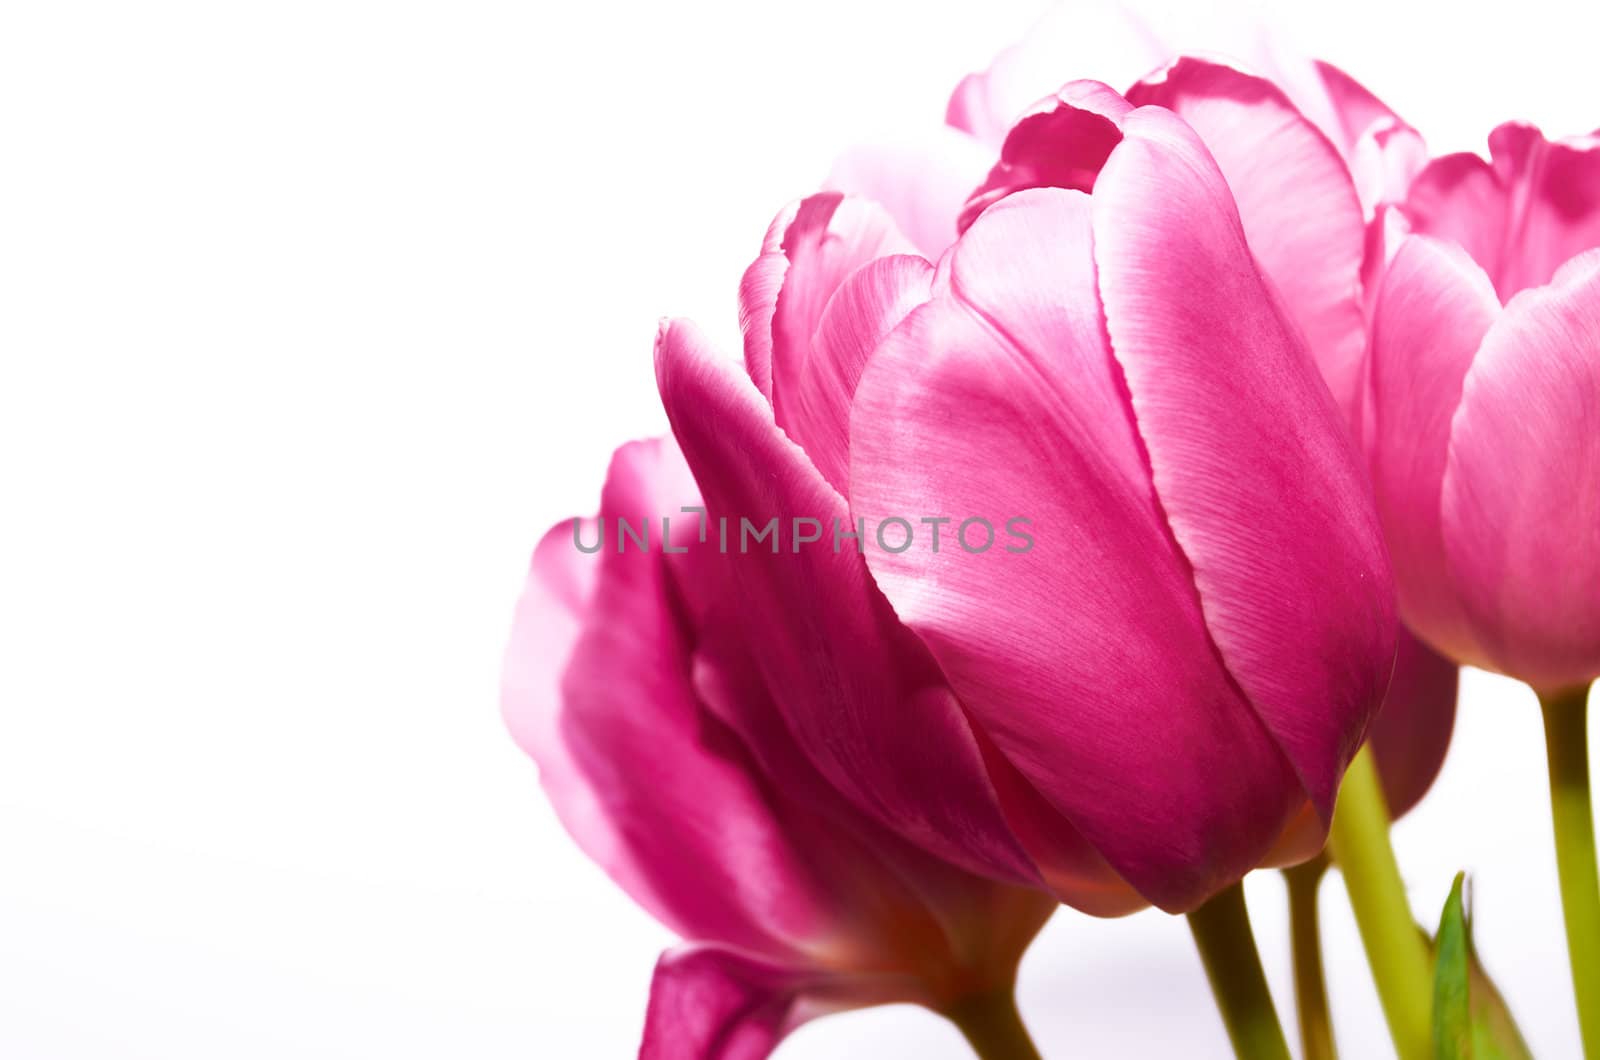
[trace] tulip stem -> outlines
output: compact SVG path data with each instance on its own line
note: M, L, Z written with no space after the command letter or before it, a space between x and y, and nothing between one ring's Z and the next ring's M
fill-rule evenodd
M1390 818L1369 744L1360 749L1343 779L1330 832L1329 848L1342 875L1388 1026L1400 1060L1426 1060L1432 1055L1431 1030L1432 966L1424 935L1418 928L1409 905L1389 835Z
M1232 884L1188 915L1188 922L1233 1048L1238 1060L1290 1060L1287 1043L1268 988L1255 943L1240 882Z
M1320 938L1319 887L1328 866L1326 854L1319 854L1316 858L1283 871L1288 893L1297 1017L1304 1060L1336 1060L1337 1052L1334 1043L1325 982Z
M943 1015L960 1030L980 1060L1042 1060L1020 1016L1010 986L1000 990L967 995L941 1010Z
M1581 686L1539 695L1544 718L1558 873L1570 961L1585 1056L1600 1059L1600 875L1597 871L1596 844L1587 758L1587 688Z

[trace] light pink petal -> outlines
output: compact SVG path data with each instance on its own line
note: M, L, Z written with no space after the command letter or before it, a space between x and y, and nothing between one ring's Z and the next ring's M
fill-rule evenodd
M1489 274L1502 301L1527 288L1547 283L1565 261L1600 244L1600 137L1591 136L1548 142L1537 129L1524 123L1506 123L1490 134L1492 165L1467 153L1434 160L1418 177L1405 204L1416 231L1459 242Z
M1421 135L1355 79L1331 64L1319 61L1313 64L1328 104L1327 120L1306 103L1304 97L1291 92L1291 96L1331 139L1347 161L1367 216L1372 216L1381 204L1403 202L1412 180L1429 159Z
M504 668L503 709L513 733L540 765L543 784L564 825L590 856L628 893L679 934L717 939L760 953L789 953L791 945L813 945L833 928L823 891L789 841L766 796L743 763L737 742L700 708L689 683L687 631L678 622L659 541L649 550L616 551L618 516L654 521L694 498L681 459L669 445L651 442L625 445L614 458L600 507L610 535L602 552L586 556L575 547L570 523L561 524L541 541L514 626ZM586 529L585 546L596 540Z
M1171 58L1171 48L1126 5L1109 0L1079 0L1071 4L1059 4L1043 17L1022 40L1000 52L987 71L966 76L951 96L945 117L948 124L968 132L993 147L1000 147L1014 123L1034 104L1073 79L1091 78L1116 84L1127 84Z
M1496 284L1503 300L1526 288L1548 283L1565 262L1583 252L1600 246L1600 138L1590 136L1564 141L1547 141L1536 127L1523 123L1507 123L1494 130L1488 138L1494 167L1510 198L1502 272Z
M1035 852L1077 836L1051 822L1063 816L1138 890L1165 909L1186 910L1255 865L1304 796L1280 752L1219 664L1197 604L1184 559L1166 531L1101 329L1089 240L1089 205L1080 193L1050 189L1021 192L988 209L957 246L950 267L950 293L918 310L878 350L862 379L852 418L852 511L870 522L905 512L950 517L937 552L928 539L899 554L874 549L867 560L900 616L927 642L995 750L1015 769L1020 790L1010 793L1018 829ZM997 539L981 554L964 550L959 523L966 518L988 519ZM1013 516L1036 543L1028 551L1006 528ZM980 525L968 526L969 548L986 540ZM1065 901L1081 895L1051 878Z
M1112 349L1125 375L1161 505L1192 569L1208 628L1222 659L1282 749L1325 820L1344 769L1381 700L1396 646L1392 578L1366 475L1348 429L1292 324L1282 317L1257 271L1222 175L1192 130L1167 110L1143 107L1123 119L1125 139L1108 161L1093 195L1095 258Z
M994 160L994 149L958 129L942 125L919 139L895 142L887 141L853 148L837 159L824 187L882 204L922 255L935 261L956 238L956 221L968 196L983 179Z
M1374 721L1369 736L1390 814L1396 820L1416 805L1427 792L1442 767L1451 737L1456 711L1459 665L1433 651L1403 627L1400 632L1394 672L1382 709Z
M753 387L708 348L702 335L690 323L674 322L664 328L657 345L657 373L664 406L714 519L728 518L729 545L735 577L746 606L746 622L765 649L758 654L764 679L795 736L827 778L872 816L924 848L971 867L1027 884L1037 877L1005 824L965 716L921 643L897 622L849 538L833 549L835 524L846 535L854 529L842 498L773 422L771 411ZM821 541L795 547L795 518L818 520ZM771 551L773 538L740 540L744 519L757 531L777 519L777 552Z
M1458 246L1419 235L1402 241L1376 293L1370 352L1371 401L1366 418L1370 462L1378 508L1392 556L1401 615L1424 640L1459 661L1481 661L1481 656L1466 622L1448 569L1440 525L1440 503L1451 421L1460 402L1462 382L1483 338L1501 309L1486 275Z
M1444 547L1468 612L1494 667L1539 687L1552 689L1588 683L1600 674L1600 253L1598 249L1567 263L1547 287L1531 289L1514 298L1488 332L1465 378L1461 402L1452 424L1442 503Z
M1365 232L1361 205L1344 162L1332 143L1270 82L1219 63L1184 58L1131 88L1126 97L1131 104L1162 106L1177 113L1200 137L1226 179L1237 207L1251 252L1283 301L1288 315L1303 332L1325 380L1347 418L1354 412L1365 331L1360 299Z

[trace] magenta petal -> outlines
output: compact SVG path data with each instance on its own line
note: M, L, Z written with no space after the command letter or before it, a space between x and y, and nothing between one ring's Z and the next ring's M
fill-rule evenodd
M1028 819L1029 803L1066 818L1141 894L1170 910L1188 909L1256 864L1304 796L1276 747L1217 662L1182 557L1165 531L1101 329L1090 249L1088 199L1076 192L1042 189L1020 192L987 210L953 251L949 294L916 311L880 348L862 378L852 418L852 510L870 522L899 512L989 520L997 542L982 554L965 551L958 524L946 526L941 547L869 552L873 573L905 622L922 635L987 737L1028 787L1013 802L1020 832L1034 849L1049 848L1051 830ZM1013 516L1036 543L1025 552L1005 528ZM975 546L984 540L976 523L966 538ZM1065 901L1080 896L1057 882Z
M694 498L684 465L671 447L651 442L626 445L615 456L603 495L601 513L610 525L607 547L593 556L577 551L569 522L558 526L540 543L508 646L503 693L504 712L513 732L539 764L545 789L568 831L623 889L679 934L715 938L760 954L819 944L831 930L827 898L795 851L730 735L717 730L695 700L687 667L686 632L677 621L663 553L659 549L616 551L616 518L654 521Z
M1433 651L1403 627L1399 636L1395 667L1384 704L1368 733L1391 817L1397 819L1416 805L1427 792L1442 767L1451 738L1456 711L1459 671L1458 664Z
M1361 84L1334 65L1320 61L1313 64L1323 89L1321 96L1330 107L1327 117L1308 111L1307 115L1332 139L1346 160L1366 214L1371 217L1382 204L1402 202L1414 177L1429 160L1424 140L1415 130ZM1297 94L1295 101L1315 105L1313 100Z
M1376 293L1370 352L1371 400L1365 420L1377 504L1393 560L1401 615L1423 639L1459 661L1482 661L1453 586L1440 529L1440 502L1452 418L1460 402L1463 381L1486 332L1501 310L1485 273L1458 246L1417 235L1400 243Z
M802 1000L802 992L817 981L818 973L768 964L716 946L685 946L663 953L654 973L639 1060L765 1060L782 1038L810 1016L821 1014Z
M1034 868L1009 834L966 718L921 643L897 622L849 538L833 549L835 529L846 535L854 529L842 498L777 426L761 397L732 367L709 350L697 328L675 321L664 328L657 345L657 378L669 420L694 472L713 520L728 518L730 553L738 553L743 519L756 531L777 519L776 552L769 538L730 558L752 636L760 639L762 673L794 735L833 785L886 825L927 849L968 866L1023 883L1036 882ZM794 548L795 518L817 520L821 542Z
M1293 325L1281 317L1256 268L1222 175L1194 132L1168 111L1142 107L1123 120L1124 141L1108 162L1093 195L1095 255L1110 341L1124 374L1163 510L1193 570L1206 622L1223 661L1283 750L1324 819L1328 818L1340 778L1382 697L1395 649L1392 576L1365 474L1348 430Z
M1127 92L1130 104L1163 106L1175 112L1198 133L1228 182L1252 253L1282 299L1289 316L1303 332L1325 380L1347 417L1354 411L1365 329L1360 300L1365 232L1362 207L1343 160L1333 144L1271 82L1218 63L1184 57Z
M1495 667L1545 689L1588 683L1600 674L1600 249L1568 262L1548 285L1515 296L1486 335L1464 381L1461 403L1452 423L1442 499L1443 536L1449 563L1474 627Z
M983 179L994 160L993 150L961 130L942 125L922 138L906 142L886 142L854 147L837 159L824 187L882 204L923 256L935 261L957 237L955 222L969 194Z

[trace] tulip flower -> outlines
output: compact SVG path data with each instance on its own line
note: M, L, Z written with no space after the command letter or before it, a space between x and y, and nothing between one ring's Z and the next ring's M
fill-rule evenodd
M1408 624L1438 649L1456 659L1517 677L1535 688L1544 706L1563 901L1586 1046L1600 1056L1600 880L1596 870L1588 778L1585 705L1588 687L1600 672L1600 331L1600 138L1549 142L1533 127L1513 122L1490 136L1491 161L1459 154L1434 160L1418 177L1396 221L1383 227L1391 248L1372 312L1367 440L1380 513L1395 561L1400 608Z
M740 377L686 324L667 327L656 354L663 402L710 512L784 521L801 514L853 529L866 547L752 553L733 567L743 597L774 629L800 626L792 648L762 662L789 727L828 780L889 828L975 871L1044 888L1085 911L1115 915L1148 900L1174 913L1202 909L1257 865L1302 859L1319 847L1341 775L1381 700L1395 652L1392 583L1356 447L1293 322L1285 317L1251 255L1227 182L1193 130L1163 107L1134 108L1101 85L1091 106L1115 137L1091 196L1050 187L1013 194L984 211L936 270L873 205L828 194L808 200L776 222L742 289L748 380ZM893 521L945 527L943 549L882 538ZM1033 547L971 542L1019 517L1029 526Z
M616 452L603 494L599 524L562 523L540 541L506 655L503 703L506 721L517 740L538 762L543 786L566 828L590 857L645 908L688 941L662 957L655 973L640 1056L649 1060L740 1060L764 1057L785 1033L812 1016L863 1005L907 1001L932 1007L955 1020L984 1056L1033 1055L1009 997L1017 960L1054 905L1042 894L977 878L915 849L833 795L783 733L756 661L784 631L750 622L727 578L727 557L696 545L697 492L671 441L632 443ZM729 719L766 719L765 736L756 747L741 740ZM641 548L620 533L620 521L662 535ZM589 553L609 523L615 540Z

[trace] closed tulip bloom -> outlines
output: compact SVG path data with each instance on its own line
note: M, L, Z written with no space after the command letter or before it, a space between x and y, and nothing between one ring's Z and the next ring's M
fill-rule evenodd
M1435 160L1418 178L1401 214L1413 229L1391 251L1373 309L1368 441L1379 509L1394 557L1401 610L1408 623L1437 648L1457 659L1506 673L1547 691L1585 684L1600 674L1600 382L1600 188L1600 141L1593 137L1551 143L1530 126L1510 123L1491 135L1492 162L1461 154Z
M959 1016L965 1006L1008 998L1018 958L1054 906L1046 896L977 878L922 853L847 805L825 785L783 732L754 659L780 631L749 623L716 552L698 548L696 519L679 511L700 501L680 455L670 441L632 443L616 452L602 498L600 523L558 524L536 549L505 660L504 715L515 738L537 761L543 786L568 832L621 887L687 942L661 957L652 986L641 1056L663 1060L739 1060L764 1057L785 1033L812 1016L864 1005L908 1000ZM619 518L663 534L642 548L620 535ZM734 727L766 714L771 719L758 746L745 742Z
M1359 457L1303 340L1257 268L1224 176L1194 130L1164 107L1134 107L1100 85L1079 106L1099 120L1104 148L1092 194L1052 187L1011 193L982 212L935 269L871 203L820 195L780 218L743 286L748 380L738 377L685 325L669 327L657 352L667 413L712 512L862 518L868 535L891 518L945 520L943 547L812 549L735 564L744 594L781 623L797 599L827 601L802 654L776 661L779 708L820 772L877 819L923 846L997 877L1037 884L1088 912L1119 913L1146 901L1187 912L1258 865L1311 852L1289 840L1309 813L1318 846L1342 772L1376 712L1395 656L1392 583ZM983 524L1027 530L1030 548L1014 537L971 552ZM898 681L864 684L859 656L889 658ZM824 714L811 709L813 685L845 690Z

